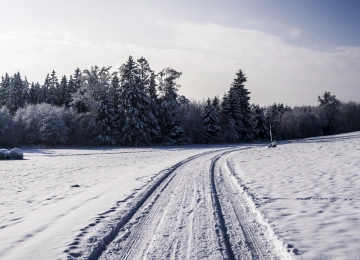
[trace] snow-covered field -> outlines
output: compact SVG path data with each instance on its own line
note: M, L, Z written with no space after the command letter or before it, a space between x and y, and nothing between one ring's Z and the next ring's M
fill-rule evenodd
M293 259L360 259L360 132L320 138L311 138L280 145L276 149L256 148L234 153L228 158L229 163L236 173L240 183L247 187L250 195L273 228L276 235L283 241L294 247L296 254Z
M231 258L246 259L253 258L276 259L288 258L299 259L357 259L360 254L360 179L358 174L360 166L360 132L350 134L280 143L277 148L270 149L264 144L244 144L236 146L198 146L98 149L24 149L25 161L0 161L0 259L162 259Z

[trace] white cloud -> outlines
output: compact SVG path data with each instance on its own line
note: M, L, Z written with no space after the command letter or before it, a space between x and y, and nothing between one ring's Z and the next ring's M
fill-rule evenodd
M229 28L212 24L166 23L172 32L163 44L152 48L121 42L105 41L91 42L77 40L68 33L61 36L56 34L41 41L29 37L17 38L0 38L0 58L0 74L20 72L31 80L43 82L45 75L55 69L59 76L72 74L77 67L83 69L95 64L102 66L112 65L117 70L130 54L136 58L145 57L156 72L165 67L172 67L184 73L179 82L182 86L180 93L192 98L202 99L216 95L222 96L228 89L238 69L242 69L248 78L246 86L251 93L252 102L264 105L276 102L283 102L291 105L316 104L318 96L326 91L330 91L342 99L360 100L360 94L358 90L360 79L360 47L341 47L329 50L318 51L289 45L280 38L258 31Z
M297 28L291 28L289 32L289 36L293 38L296 38L302 34L302 30L301 30Z

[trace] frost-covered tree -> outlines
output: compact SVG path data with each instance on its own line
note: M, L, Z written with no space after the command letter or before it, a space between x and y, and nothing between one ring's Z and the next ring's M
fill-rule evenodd
M73 98L72 104L77 105L75 104L81 103L85 106L87 111L96 114L100 105L100 101L106 96L108 95L110 89L111 83L112 74L110 71L111 67L104 67L100 68L95 65L89 69L85 69L82 73L81 81L81 85L77 92L73 94L72 98Z
M32 145L37 144L41 144L40 134L40 122L44 116L46 111L45 110L50 106L47 104L31 104L21 109L17 110L16 114L14 118L17 125L17 129L18 139L22 144Z
M56 75L56 72L53 70L48 79L48 92L47 96L46 103L53 105L58 105L59 103L58 97L59 95L59 84L58 79Z
M10 86L10 78L7 72L5 75L5 76L6 77L2 76L2 80L0 84L0 108L7 105L8 94Z
M162 130L163 143L170 144L182 144L182 135L184 131L182 125L179 114L178 91L180 85L175 82L180 77L182 73L175 70L171 68L166 68L161 71L158 75L159 79L158 88L160 93L159 102L159 113L161 132Z
M100 100L100 104L98 110L98 112L95 119L96 127L98 132L96 138L98 144L103 145L112 145L112 146L116 144L116 139L118 135L117 127L115 119L115 114L110 99L106 97L104 97L104 98Z
M27 90L22 80L19 72L15 73L13 77L11 77L10 81L10 85L8 91L8 93L6 103L7 108L8 106L9 112L13 115L14 115L17 109L20 108L24 107L24 106L26 102Z
M49 97L49 92L50 80L50 76L48 73L44 81L44 83L41 88L41 94L38 101L40 102L38 103L48 103Z
M331 95L331 93L326 91L322 97L318 96L318 98L319 106L323 108L325 111L327 115L328 119L328 124L324 129L324 133L327 134L332 134L336 133L336 130L338 122L337 122L336 118L340 111L340 107L341 103L336 97L335 95Z
M252 131L254 135L254 139L257 140L268 140L269 138L269 127L267 124L264 112L264 110L258 105L253 104L251 107L252 117L252 121L253 129Z
M119 70L120 74L120 82L121 86L120 103L118 111L121 121L119 122L120 130L120 142L125 145L133 145L137 146L142 145L148 145L152 143L153 136L157 135L158 129L153 127L157 125L157 119L153 114L150 107L151 101L145 92L144 85L140 77L138 65L133 60L132 56L130 56L126 63L121 66Z
M13 118L6 106L2 106L1 108L0 106L0 146L4 147L8 147L12 146L15 142L15 128Z
M239 70L236 74L236 78L232 81L231 87L234 91L238 97L240 105L240 112L242 116L241 120L242 122L242 126L237 129L240 139L244 141L249 141L253 140L253 135L252 131L253 129L252 122L252 118L250 104L250 95L249 97L250 92L245 88L244 83L247 82L247 77L246 79L245 75L242 70Z
M114 74L110 72L111 67L104 67L100 68L97 66L93 66L89 69L85 69L82 74L82 79L81 86L73 96L72 104L83 104L89 112L95 119L95 127L97 135L96 139L102 144L109 144L113 145L116 137L116 123L114 117L114 109L111 101L112 97L110 97L111 89L111 80Z
M30 83L29 83L27 78L26 75L23 81L22 96L22 97L25 103L26 104L30 103Z
M231 142L237 142L242 141L239 135L240 129L244 129L243 121L243 117L241 113L240 102L237 94L234 89L230 88L230 90L224 96L221 105L221 114L223 129L223 136L226 141Z
M279 126L277 131L279 136L283 139L296 138L303 138L323 135L323 127L327 125L328 121L325 113L323 109L318 107L303 106L301 107L295 107L291 110L288 110L283 113Z
M29 104L36 104L40 103L41 92L41 88L39 83L38 82L36 83L32 82L30 87L29 94Z
M66 75L63 75L61 79L60 83L58 87L57 96L57 100L56 105L61 106L63 106L65 104L65 100L68 92L68 81Z
M114 108L114 112L116 112L119 107L120 99L121 88L120 87L120 80L117 74L114 74L111 80L111 83L110 96L112 99L112 103Z
M83 95L83 89L81 89L82 83L82 73L80 69L78 68L77 67L73 76L74 82L75 90L74 94L77 93L77 95ZM84 113L88 112L88 110L85 103L83 103L80 99L76 99L78 100L74 103L74 102L71 103L77 108L78 112L79 113ZM73 96L72 99L73 100Z
M72 101L72 95L77 91L75 86L75 82L72 76L73 75L70 75L69 80L66 86L66 88L64 94L64 103L65 107L69 108Z
M213 106L210 99L208 99L207 102L206 106L204 107L204 111L202 116L203 124L203 125L205 129L205 142L207 143L211 143L215 140L217 135L221 130L219 119L219 115L217 111Z
M157 84L156 83L156 75L153 70L151 70L150 66L146 59L142 56L141 58L137 60L137 62L139 70L139 77L140 83L145 92L150 99L150 101L149 108L151 112L155 117L156 120L152 120L150 127L156 130L151 134L153 140L157 140L159 137L160 133L160 129L158 115L158 99L156 91Z
M202 117L204 105L204 102L200 102L195 100L188 101L185 97L181 96L178 98L180 122L182 122L182 126L183 132L182 137L184 144L189 144L204 143L204 139L205 131L203 127L203 122Z
M41 103L43 104L29 105L18 110L14 118L16 125L16 131L18 141L23 144L33 145L38 144L55 145L66 144L69 139L69 126L73 125L74 121L68 123L65 119L66 115L69 111L62 107L58 107L45 103Z
M47 145L53 146L66 143L68 139L68 135L69 129L66 124L63 117L63 108L50 105L47 105L46 110L43 110L44 112L40 121L40 125L39 134L41 142ZM42 104L45 106L47 104Z
M149 85L147 89L146 90L148 95L151 99L152 100L156 103L158 103L158 99L157 90L158 84L157 86L156 79L157 75L153 72L155 71L151 71L149 82Z
M281 122L283 114L288 111L291 111L291 108L286 105L282 104L283 103L279 104L274 103L274 104L267 107L264 110L265 117L267 124L271 129L273 136L274 137L278 139L279 138L281 139L279 126Z

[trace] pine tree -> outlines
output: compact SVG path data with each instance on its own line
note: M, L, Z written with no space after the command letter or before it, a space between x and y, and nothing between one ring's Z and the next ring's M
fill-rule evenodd
M64 74L61 79L60 83L58 87L57 96L57 100L56 104L59 106L63 106L65 104L65 100L68 92L68 83L67 78Z
M152 113L150 107L150 98L146 95L143 83L141 81L138 66L130 55L127 62L120 67L120 78L121 88L120 103L118 112L121 119L120 131L121 135L120 142L126 145L147 145L152 143L152 136L156 135L157 129L154 129L152 126L157 124L155 116Z
M241 113L240 101L237 94L234 89L231 88L224 96L221 105L221 111L224 129L224 137L226 141L233 142L237 142L241 141L239 134L239 129L243 129L243 117Z
M205 140L206 143L213 143L216 138L216 136L221 129L219 121L219 116L216 109L215 109L211 103L210 99L207 99L207 104L204 109L204 112L202 116L203 124L206 133Z
M75 91L74 94L76 93L79 95L84 95L83 90L81 90L82 80L82 74L80 69L78 67L75 71L73 78L74 80ZM83 113L88 112L88 109L84 103L79 99L78 100L75 104L74 102L74 104L77 109L78 113ZM74 98L75 97L72 97L72 101Z
M70 76L64 95L64 104L66 108L70 107L70 105L72 101L72 96L76 91L75 82L71 74Z
M49 91L50 81L50 77L48 73L45 79L44 83L41 88L41 93L40 97L38 101L40 102L38 103L48 103L49 97Z
M182 73L175 70L171 68L166 68L159 73L159 81L158 88L161 94L161 96L159 100L160 104L160 114L159 112L161 132L162 131L163 142L169 144L182 144L182 135L184 131L182 125L179 114L179 103L177 102L178 96L177 92L180 86L175 81L180 77Z
M114 110L108 98L104 96L100 101L100 103L97 114L95 120L98 133L96 138L99 144L102 145L112 145L112 146L116 144L116 138L118 134L117 130L117 126L115 120L115 115Z
M48 85L48 90L47 103L53 105L59 105L59 102L58 98L59 94L58 95L59 90L59 86L58 79L56 75L56 71L55 73L54 69L50 75Z
M318 98L319 106L323 108L325 111L329 121L328 124L323 130L325 134L332 134L336 133L337 124L336 120L336 116L339 115L341 102L336 98L336 95L331 95L331 93L326 91L322 97L318 96Z
M8 94L10 85L10 78L7 72L5 75L5 78L3 75L2 80L0 86L0 108L7 105Z
M113 75L110 71L111 67L104 67L100 68L97 66L93 66L89 69L85 69L82 74L82 79L81 86L73 96L72 104L83 104L95 119L95 126L97 135L96 137L97 141L103 145L114 145L117 134L116 123L114 117L114 109L111 101L112 97L110 96L111 82Z
M151 128L155 130L151 133L151 139L156 140L156 142L159 137L160 133L160 129L158 115L158 99L157 95L156 90L157 85L155 80L156 76L154 72L150 69L150 65L144 57L139 58L137 62L139 70L139 79L141 87L145 92L145 93L150 99L149 109L156 119L154 121L153 119L149 125L150 129Z
M265 117L264 110L258 105L253 104L251 107L252 115L253 131L255 140L268 140L269 138L269 128L267 125L266 119Z
M120 84L120 80L116 73L114 74L111 80L111 84L110 95L112 98L112 103L115 110L116 112L119 106L120 100L120 91L121 93Z
M251 113L249 91L245 88L244 83L247 82L247 77L246 79L245 75L241 69L236 73L236 77L231 85L231 87L235 92L238 97L240 104L240 111L242 115L242 127L237 129L240 139L244 141L249 141L253 140L253 135L252 130L253 128L251 120L252 116Z
M29 96L29 104L33 104L34 105L39 103L39 100L41 92L40 84L32 82L30 87Z
M158 86L156 82L156 79L157 75L156 75L153 70L150 75L149 83L149 87L146 89L147 93L151 100L152 100L156 103L158 103L158 99L157 90L156 90Z
M139 79L142 85L145 92L145 93L149 93L150 82L150 78L153 71L150 68L149 64L145 58L143 57L141 57L141 58L137 60L139 75Z
M25 106L25 97L26 91L24 88L25 86L22 80L19 72L18 71L10 80L10 84L8 94L7 102L6 106L8 107L9 111L13 116L19 107L20 108L21 108Z

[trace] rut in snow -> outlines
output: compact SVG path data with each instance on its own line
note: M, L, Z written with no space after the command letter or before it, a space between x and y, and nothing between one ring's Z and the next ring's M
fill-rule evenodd
M239 149L234 149L210 152L191 157L177 164L155 184L135 206L132 211L119 221L109 234L98 242L89 255L84 254L76 256L89 259L199 259L203 258L212 259L280 259L274 251L274 247L263 232L253 215L249 211L246 202L237 186L233 182L230 171L226 173L224 155Z
M153 204L157 199L162 191L172 179L176 173L178 169L194 159L223 150L224 149L219 149L219 150L201 153L190 157L181 161L172 167L159 174L160 178L157 179L154 184L137 199L135 201L128 212L116 218L115 223L108 227L103 231L100 232L103 233L102 237L91 237L86 241L82 241L86 236L87 230L86 232L87 227L83 228L75 240L66 251L68 254L68 259L76 259L80 258L84 259L98 259L103 252L109 245L122 231L126 225L132 225L135 213L142 212L142 214L146 214L143 208ZM75 246L80 243L88 243L86 251L78 251L77 246ZM118 205L111 208L108 212L116 212Z

